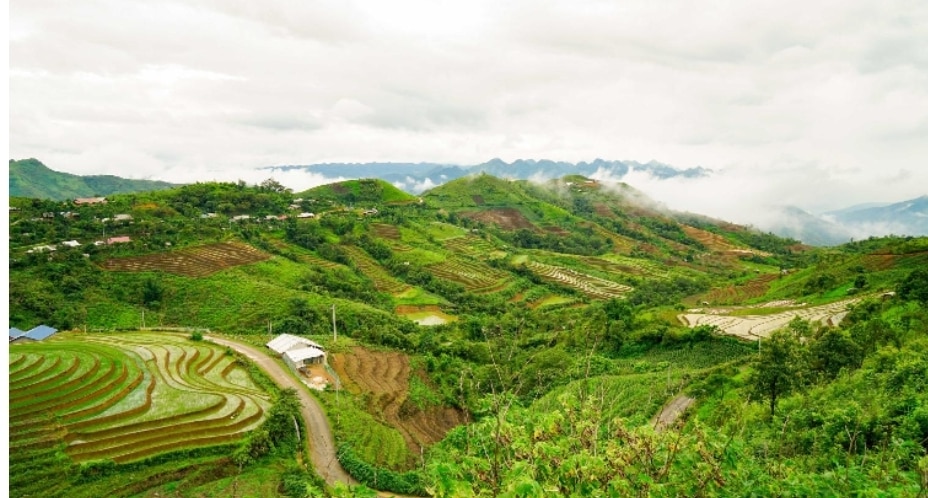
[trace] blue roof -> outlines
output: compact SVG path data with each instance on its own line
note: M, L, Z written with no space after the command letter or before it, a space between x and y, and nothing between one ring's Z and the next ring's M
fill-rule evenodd
M42 340L56 333L57 329L44 325L40 325L36 327L25 333L25 337L35 340Z
M14 339L21 336L27 333L15 327L13 327L9 329L9 337L10 339Z

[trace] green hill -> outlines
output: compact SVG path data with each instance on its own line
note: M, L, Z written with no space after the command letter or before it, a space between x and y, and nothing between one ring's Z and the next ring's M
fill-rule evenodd
M178 185L160 181L127 179L109 175L82 176L59 172L52 170L36 159L26 159L22 160L9 160L9 196L14 197L24 197L55 200L75 199L81 197L107 196L113 194L139 192L167 189Z
M401 204L415 202L418 198L399 189L384 180L376 179L361 179L357 180L349 180L315 187L297 195L310 198L317 200L353 205L373 206L387 204Z

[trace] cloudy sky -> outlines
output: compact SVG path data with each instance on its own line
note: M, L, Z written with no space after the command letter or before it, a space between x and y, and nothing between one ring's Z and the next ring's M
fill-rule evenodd
M483 1L209 0L85 0L79 1L14 0L10 1L10 157L36 157L57 171L182 181L233 179L260 180L256 167L327 162L420 161L473 165L496 157L588 161L597 158L664 162L681 168L701 166L715 170L711 181L659 183L647 178L632 179L672 207L718 212L746 202L787 202L818 211L866 201L895 201L928 193L928 3L923 0L720 1L586 0ZM292 178L302 188L321 178Z

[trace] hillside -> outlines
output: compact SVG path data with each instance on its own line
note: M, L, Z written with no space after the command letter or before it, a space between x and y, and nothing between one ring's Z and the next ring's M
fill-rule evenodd
M106 196L114 194L151 191L175 187L175 184L160 181L127 179L109 175L82 176L59 172L52 170L36 159L27 159L23 160L9 160L9 196L14 197L24 197L55 200L63 200L84 197Z
M111 195L106 206L12 199L10 217L10 326L26 330L42 322L67 332L61 341L76 349L78 360L61 353L40 378L27 372L38 353L10 349L19 405L32 382L47 387L63 383L82 394L105 386L140 404L156 375L173 376L234 400L227 381L251 387L216 351L186 343L165 345L148 331L138 337L115 331L154 326L208 328L261 346L273 332L306 336L326 347L344 389L316 393L332 425L340 463L365 485L408 495L427 489L453 496L523 485L581 496L598 492L570 470L575 463L599 483L641 495L698 496L689 483L705 483L706 495L747 495L758 481L778 494L845 495L864 488L904 496L917 487L926 441L928 302L928 238L882 238L820 249L695 214L672 212L627 185L609 185L578 174L538 183L477 174L451 181L424 193L421 201L378 180L347 181L296 194L269 186L205 183L131 195ZM14 462L20 496L31 491L29 475L66 474L50 496L169 494L178 486L209 497L232 494L227 476L241 475L243 486L259 482L324 494L322 483L292 462L292 451L248 459L238 447L205 445L176 451L149 442L145 460L83 466L71 458L81 444L53 421L27 421L26 410L10 437L20 445L45 445ZM695 407L661 433L647 426L652 417L681 396L694 399ZM128 345L158 360L159 373L135 361L121 378L115 351L80 350ZM485 468L485 451L498 452L501 469L526 469L526 474L492 473ZM666 465L621 452L634 447L676 457ZM229 418L189 417L191 425L223 430ZM241 445L241 422L222 435L225 444ZM60 413L84 412L62 401ZM289 417L276 429L293 434ZM623 469L632 481L601 469ZM260 446L259 430L245 442Z
M386 204L399 204L415 202L417 198L399 189L386 181L375 179L362 179L358 180L349 180L315 187L297 195L325 202L369 207Z

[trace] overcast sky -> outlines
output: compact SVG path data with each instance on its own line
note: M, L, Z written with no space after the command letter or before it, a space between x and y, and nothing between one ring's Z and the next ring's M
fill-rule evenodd
M411 161L475 164L497 157L587 161L597 158L663 162L681 168L703 166L716 172L710 180L665 183L629 178L669 205L719 215L744 203L784 202L818 211L868 201L896 201L928 193L928 4L925 0L715 1L440 1L184 0L179 1L87 0L76 1L12 0L10 4L10 158L36 157L53 169L80 174L107 174L181 182L214 179L260 180L253 167L328 162ZM301 189L322 178L293 178Z

